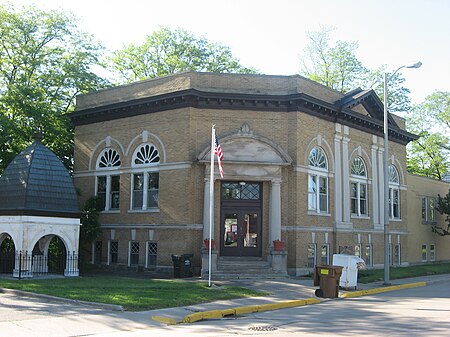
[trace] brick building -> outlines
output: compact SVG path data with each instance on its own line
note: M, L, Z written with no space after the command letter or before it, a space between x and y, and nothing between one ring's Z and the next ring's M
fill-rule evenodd
M94 194L104 198L104 210L101 217L103 236L93 247L93 262L111 266L137 266L143 268L172 268L171 254L192 253L195 269L205 272L208 267L203 241L209 237L209 183L211 124L216 125L216 132L224 153L224 180L215 170L213 236L215 241L212 268L218 274L227 266L259 266L264 273L299 275L306 273L319 263L330 263L332 253L345 252L359 255L371 266L383 265L383 194L379 187L383 181L383 105L373 91L357 89L345 95L300 76L280 76L221 74L188 72L98 91L77 97L77 109L71 116L75 129L75 156L74 177L83 201ZM403 119L390 115L389 119L390 129L390 233L393 240L392 262L400 264L408 261L408 226L406 154L405 145L416 137L405 130ZM284 250L275 250L273 242L279 240L284 243Z

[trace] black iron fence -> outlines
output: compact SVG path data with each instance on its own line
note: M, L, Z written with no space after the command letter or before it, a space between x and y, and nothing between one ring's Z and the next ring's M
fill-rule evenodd
M66 276L78 276L79 272L78 267L78 255L76 252L72 252L56 254L33 254L32 252L24 251L14 251L16 252L0 253L0 273L12 273L14 277L22 278L50 274L62 274Z

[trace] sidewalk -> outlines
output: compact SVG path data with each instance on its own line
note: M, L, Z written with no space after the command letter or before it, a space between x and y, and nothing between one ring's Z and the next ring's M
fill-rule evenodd
M219 287L223 285L230 285L239 286L268 293L268 295L260 297L245 298L200 304L184 307L154 310L149 313L154 320L166 324L173 324L194 322L206 318L217 318L225 315L233 315L233 310L242 314L253 312L259 309L254 306L260 306L259 311L275 310L291 306L296 306L312 304L335 299L329 299L319 298L315 296L315 291L319 286L313 286L313 281L309 279L287 278L286 279L250 280L251 279L223 280L213 282L213 287ZM421 286L438 282L442 282L450 279L450 274L442 274L422 277L392 280L390 288L384 289L383 281L366 284L358 284L356 291L354 290L339 290L340 297L345 297L348 292L358 296L386 290L391 291L409 287Z

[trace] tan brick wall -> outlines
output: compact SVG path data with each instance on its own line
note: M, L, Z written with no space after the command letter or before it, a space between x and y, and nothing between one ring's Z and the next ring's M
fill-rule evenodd
M203 210L205 166L197 161L199 154L209 148L211 125L215 123L219 140L235 133L244 123L248 123L253 133L271 140L289 154L293 161L292 165L282 168L281 204L282 210L282 225L288 229L281 234L288 250L288 268L307 268L307 246L311 241L311 233L315 232L319 258L319 246L325 242L325 233L316 229L327 230L331 247L330 256L337 251L340 245L354 246L357 242L357 235L361 233L361 245L368 243L368 233L371 233L374 250L374 264L383 263L383 234L373 230L372 217L372 184L368 185L369 219L351 219L354 228L348 232L333 232L335 208L334 191L334 138L336 131L336 124L302 112L286 112L222 110L185 108L153 113L75 127L75 185L82 191L81 199L85 200L94 193L95 180L94 176L96 159L105 146L106 136L111 136L111 145L121 154L122 160L121 168L120 213L103 213L101 219L104 225L123 225L126 229L117 229L117 237L128 242L130 229L137 225L167 226L155 230L155 239L159 244L158 263L171 266L170 253L193 253L198 264L202 240L202 230L169 229L169 225L200 226L203 222ZM343 96L339 93L300 77L270 77L205 74L192 74L136 83L128 87L122 87L92 95L81 96L79 108L97 105L119 99L123 95L135 98L189 88L216 90L232 92L290 93L303 92L332 103ZM161 160L159 200L160 212L130 212L131 161L135 148L142 143L142 131L149 131L149 141L159 147ZM312 140L321 135L322 146L326 152L331 173L329 180L329 216L308 215L307 202L307 169L309 151L317 144ZM369 180L372 176L370 161L371 155L372 135L350 127L348 148L350 156L359 146L367 156L363 156L367 164ZM263 211L262 218L263 258L267 255L269 243L269 199L270 183L266 181L263 185ZM401 190L401 221L391 223L391 230L406 233L408 229L407 191ZM389 150L398 162L404 177L406 173L406 160L405 147L390 141ZM215 240L220 243L220 182L215 182ZM140 241L145 242L148 229L136 229ZM188 164L189 167L167 169L164 164ZM126 252L128 248L120 241L120 251ZM296 227L310 227L311 231L295 229ZM227 170L226 153L223 169ZM347 160L349 166L354 155ZM404 246L413 247L409 241Z

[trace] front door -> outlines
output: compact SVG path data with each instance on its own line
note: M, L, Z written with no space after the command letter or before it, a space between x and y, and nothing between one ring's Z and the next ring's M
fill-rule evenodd
M223 243L221 253L221 255L232 256L261 256L261 220L260 211L256 210L244 210L224 209L222 215L222 222Z
M261 256L262 239L261 198L261 183L227 182L222 183L221 208L221 250L220 255L225 256Z

